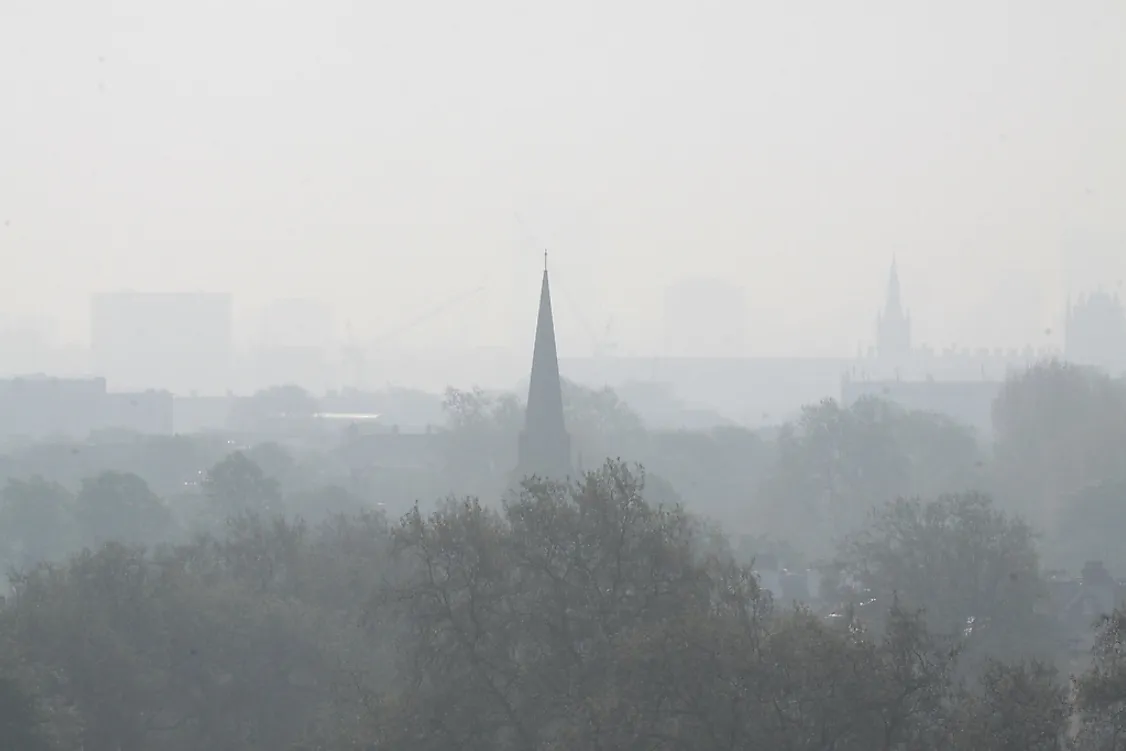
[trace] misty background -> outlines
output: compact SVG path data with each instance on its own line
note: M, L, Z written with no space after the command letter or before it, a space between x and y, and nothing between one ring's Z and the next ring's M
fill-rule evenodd
M3 329L32 353L4 367L12 373L50 369L49 349L84 349L90 344L90 295L121 290L226 292L233 294L233 343L239 349L281 344L458 353L480 347L517 349L507 381L525 370L543 248L550 248L561 353L581 357L602 349L635 356L666 355L665 288L687 279L722 279L744 296L742 340L714 342L708 356L848 356L867 343L894 253L919 342L970 347L1059 346L1066 297L1100 286L1116 290L1124 274L1126 131L1126 9L1114 0L1006 2L741 4L737 3L417 3L9 2L0 25L0 81L5 113L0 125L0 256L4 261ZM320 302L322 322L300 332L277 302L295 298ZM74 351L56 360L78 373L93 367ZM702 330L717 325L704 311L677 324Z
M225 2L0 0L0 661L0 748L30 751L235 751L677 749L1119 751L1126 731L1126 390L1126 5L1122 1L681 3Z

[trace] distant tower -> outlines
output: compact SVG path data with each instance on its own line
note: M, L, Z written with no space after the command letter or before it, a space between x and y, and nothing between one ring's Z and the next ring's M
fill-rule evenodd
M1126 369L1126 312L1118 296L1100 290L1081 297L1075 305L1068 302L1065 321L1065 358L1075 363L1103 368L1116 375Z
M903 308L896 260L893 258L883 312L877 315L877 355L881 357L903 357L911 352L911 322L910 317Z
M543 275L524 428L519 437L517 475L521 478L533 475L546 479L563 480L572 475L570 437L566 431L563 412L562 394L545 252L545 266Z

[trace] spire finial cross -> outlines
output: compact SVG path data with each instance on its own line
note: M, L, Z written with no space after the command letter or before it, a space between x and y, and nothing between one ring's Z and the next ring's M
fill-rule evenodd
M548 252L545 248L544 253L544 271L546 272L548 267L547 266L547 256Z

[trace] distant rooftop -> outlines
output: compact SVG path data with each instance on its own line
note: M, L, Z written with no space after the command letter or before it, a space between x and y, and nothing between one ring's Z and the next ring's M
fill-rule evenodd
M379 421L381 415L377 413L347 413L325 412L314 413L314 418L332 421L361 422Z

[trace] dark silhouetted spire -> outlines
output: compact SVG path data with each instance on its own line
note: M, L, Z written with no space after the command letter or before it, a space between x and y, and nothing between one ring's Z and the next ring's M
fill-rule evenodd
M545 267L543 275L524 428L519 438L519 460L518 473L522 476L536 475L545 478L562 480L571 474L570 440L564 425L562 395L545 252Z

